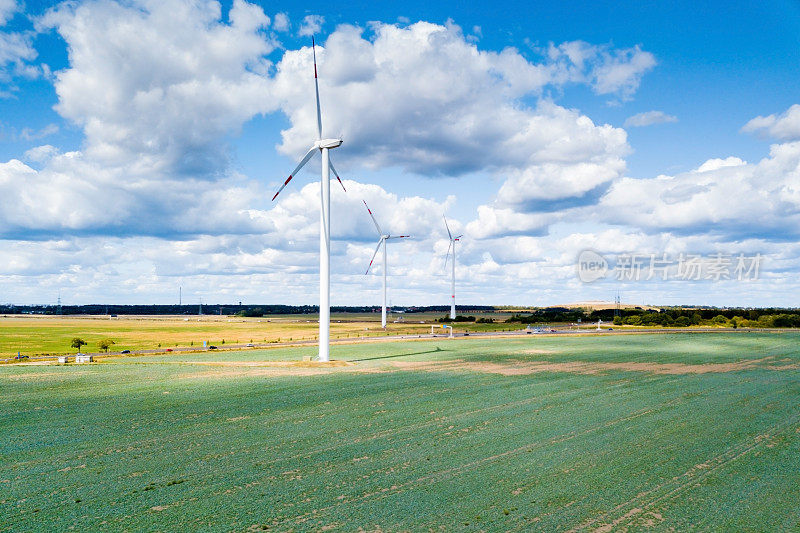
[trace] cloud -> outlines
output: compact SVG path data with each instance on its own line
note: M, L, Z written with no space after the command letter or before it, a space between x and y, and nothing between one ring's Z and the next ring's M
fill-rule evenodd
M726 167L742 166L748 164L743 160L735 156L731 156L725 159L715 158L709 159L697 168L695 172L706 172L715 170Z
M237 233L260 233L272 229L249 213L251 198L266 195L256 184L235 176L215 181L192 179L130 179L124 169L99 166L80 152L59 153L47 146L26 152L28 160L45 162L44 169L37 170L15 159L0 165L0 198L2 230L0 234L6 239L27 236L33 239L67 235L151 235L173 238L183 235Z
M14 14L20 10L20 4L15 0L0 0L0 26L4 25L13 18Z
M655 57L651 53L643 51L638 45L631 49L601 52L603 61L593 72L593 88L599 94L618 94L623 101L629 100L639 87L643 75L656 65Z
M659 124L676 122L678 121L677 117L665 113L661 111L657 111L642 112L634 115L625 120L624 125L626 127L644 127Z
M20 138L26 141L38 140L56 133L59 131L59 126L53 123L47 125L41 129L37 131L30 128L24 128L20 133Z
M317 15L306 15L302 21L298 33L299 36L312 36L320 32L325 20L323 16Z
M235 0L224 23L220 5L175 1L122 4L105 0L83 4L61 4L36 21L39 29L54 28L68 44L69 66L56 74L57 112L83 128L86 138L81 150L62 154L44 147L27 152L25 160L45 166L37 170L17 160L3 166L5 197L10 202L8 235L32 232L177 236L181 235L268 232L283 222L255 208L263 194L258 185L231 171L225 138L255 115L281 109L292 124L283 134L282 152L293 156L315 138L313 94L297 80L311 80L311 49L287 50L273 72L267 56L276 46L267 33L271 21L258 6ZM319 50L326 132L334 125L345 135L347 149L335 155L344 167L397 168L432 176L489 171L507 182L499 191L496 217L504 218L503 209L544 201L586 202L624 170L624 156L628 149L624 130L596 125L587 117L544 100L534 108L521 104L524 97L540 94L545 85L562 83L559 65L530 63L512 48L497 52L479 51L451 21L444 26L420 22L404 28L376 23L368 41L359 27L340 26ZM62 198L38 213L29 197L49 195L48 182ZM54 131L47 128L23 133L31 141ZM27 192L16 185L23 175L29 186ZM316 231L314 220L304 220L310 232ZM338 101L336 106L325 106L326 99Z
M764 137L768 137L781 140L800 140L800 104L794 104L789 109L782 113L765 116L759 116L751 120L742 127L742 132L756 133Z
M425 176L458 176L475 172L490 172L509 181L499 195L503 204L545 199L582 198L605 185L624 171L624 155L629 152L625 131L606 125L595 125L588 117L545 100L533 109L522 102L523 97L540 95L545 87L569 82L573 78L563 76L561 65L551 62L533 64L512 48L497 52L480 50L466 39L458 26L419 22L406 27L377 23L372 25L373 37L366 40L360 27L340 25L318 52L324 135L343 135L346 145L335 157L348 165L375 169L394 167ZM274 91L292 125L282 132L280 151L294 158L302 154L315 134L315 111L310 48L287 52L277 66Z
M610 223L621 224L649 231L670 231L688 235L715 235L717 239L729 241L755 236L766 239L781 240L800 237L800 142L772 145L769 156L756 164L749 164L736 157L708 160L696 170L673 176L664 175L649 179L622 178L616 181L594 210L595 214Z
M626 49L615 49L608 45L593 45L582 40L564 42L558 45L551 43L544 53L557 69L557 74L562 82L588 83L596 94L611 95L622 101L628 101L638 89L643 76L655 67L657 61L652 53L642 50L639 45Z
M21 32L0 32L0 98L7 98L12 96L16 93L17 89L13 82L16 77L36 78L41 74L42 70L28 63L36 59L38 55L32 44L32 38L30 34Z
M275 46L262 34L270 20L258 6L235 0L228 15L229 24L222 23L219 3L192 3L175 0L127 5L105 0L84 4L63 4L47 13L39 23L41 27L54 27L68 44L70 66L56 74L55 86L59 99L56 109L61 115L82 127L86 137L84 152L95 161L110 167L126 167L129 174L148 177L179 174L195 177L213 177L227 167L227 148L220 138L239 127L253 116L270 110L269 87L264 76L270 65L265 57Z
M106 0L80 4L63 3L37 20L38 29L55 28L68 45L69 66L56 74L57 112L82 127L86 137L81 150L64 153L47 146L32 149L25 153L26 161L43 164L39 171L15 159L0 165L0 202L5 206L3 237L25 236L35 239L66 235L147 235L168 238L199 234L260 233L272 229L252 213L253 199L266 196L259 184L231 171L225 138L255 115L275 108L269 99L268 69L271 63L264 57L275 48L265 31L271 21L258 6L235 0L227 15L228 24L223 22L219 4L175 0L122 4ZM32 141L57 131L52 124L39 131L24 130L19 137Z
M273 23L272 27L275 31L282 32L287 32L291 26L289 17L286 13L280 12L275 15L273 19Z
M59 154L60 152L57 148L51 145L42 145L30 149L26 151L23 158L27 161L42 163L49 161L54 156Z

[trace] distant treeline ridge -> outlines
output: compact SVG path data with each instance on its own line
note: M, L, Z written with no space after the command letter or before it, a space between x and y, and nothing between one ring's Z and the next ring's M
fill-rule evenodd
M268 304L243 305L229 304L153 305L119 305L91 304L78 306L66 305L60 307L53 305L0 305L0 314L79 315L219 315L260 316L284 314L318 314L319 306L299 306ZM367 313L380 312L380 306L332 306L331 312ZM406 313L435 312L449 311L450 306L429 306L395 307ZM459 311L482 312L490 312L496 309L492 306L459 306Z

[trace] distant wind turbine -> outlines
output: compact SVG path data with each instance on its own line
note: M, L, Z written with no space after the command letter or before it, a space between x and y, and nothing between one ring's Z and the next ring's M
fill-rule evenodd
M321 197L320 220L320 293L319 316L319 361L329 361L330 328L330 170L334 174L344 190L344 186L329 157L329 150L340 146L343 141L339 138L323 138L315 48L314 38L312 36L312 50L314 65L314 74L316 102L318 138L294 170L275 194L272 200L276 199L278 195L292 179L313 156L318 150L321 154Z
M458 235L457 237L453 237L446 219L443 214L444 220L450 241L445 262L445 268L446 270L447 261L449 257L451 248L453 256L452 267L451 290L451 305L450 318L455 320L456 316L455 295L455 275L456 253L456 248L455 243L458 242L463 235Z
M365 201L363 201L372 220L378 232L379 238L378 244L367 269L365 275L368 273L378 252L383 244L383 289L382 312L382 327L386 329L387 317L387 257L386 242L391 239L407 238L411 236L405 235L394 236L387 234L383 234L383 233L373 214Z

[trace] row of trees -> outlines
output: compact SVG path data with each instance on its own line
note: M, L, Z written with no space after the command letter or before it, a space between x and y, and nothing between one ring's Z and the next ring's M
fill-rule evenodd
M793 314L785 313L770 315L762 315L753 320L743 316L735 315L729 318L721 314L705 320L700 313L695 313L691 316L684 316L672 317L667 314L659 313L646 313L639 315L632 315L624 317L618 316L613 319L614 325L631 325L677 327L700 326L720 326L736 328L740 327L757 328L795 328L800 327L800 314Z
M108 352L109 350L115 343L112 339L103 339L98 342L98 348L103 351ZM72 339L70 346L80 351L81 347L89 344L86 341L78 337Z
M442 323L450 323L457 322L455 323L473 322L478 324L487 323L494 323L495 321L493 318L483 317L476 318L475 316L456 315L455 319L451 319L449 315L444 315L446 316L436 319L437 322Z
M506 322L526 324L547 323L555 323L596 322L597 320L612 321L617 325L654 326L674 327L709 326L773 328L800 327L800 309L746 309L687 308L679 307L650 310L638 308L619 310L620 316L614 316L615 309L598 310L587 312L581 309L553 308L540 309L528 314L520 313L512 315Z

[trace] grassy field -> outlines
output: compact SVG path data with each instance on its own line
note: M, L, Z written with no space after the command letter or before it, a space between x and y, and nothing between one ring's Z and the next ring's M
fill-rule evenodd
M800 333L790 332L571 337L526 337L518 339L467 339L333 346L331 366L300 361L316 347L108 359L93 365L7 365L0 368L0 530L344 530L396 531L433 529L474 531L585 530L797 530L800 523Z
M80 337L89 343L82 351L98 351L97 342L109 338L115 341L114 350L135 350L187 346L202 346L203 340L214 345L279 342L317 339L318 328L317 315L278 315L261 318L246 318L222 316L122 316L115 318L104 316L44 316L12 315L0 317L0 357L16 355L18 351L27 355L75 353L70 344L73 337ZM393 323L400 315L393 315L385 331L380 329L380 313L364 314L343 313L332 315L331 332L332 339L426 333L430 331L430 324L443 313L403 315L403 322ZM520 328L520 324L456 324L455 331L489 331ZM495 313L482 315L502 320L509 315Z

